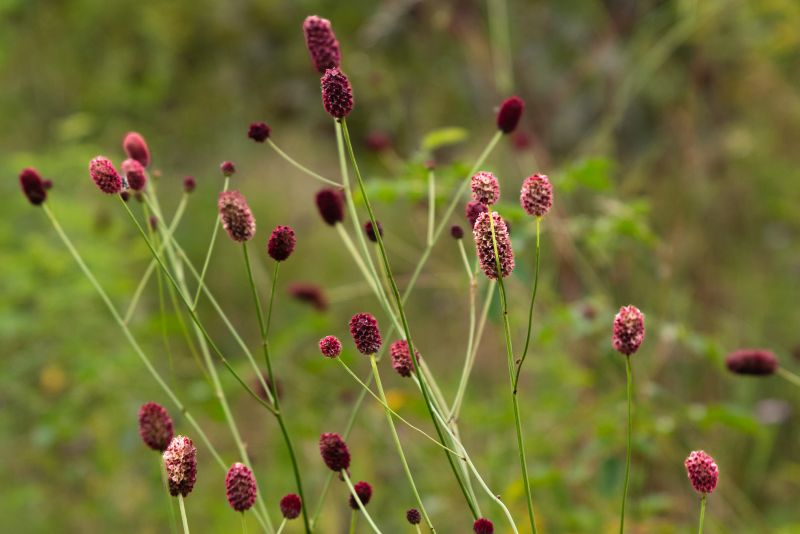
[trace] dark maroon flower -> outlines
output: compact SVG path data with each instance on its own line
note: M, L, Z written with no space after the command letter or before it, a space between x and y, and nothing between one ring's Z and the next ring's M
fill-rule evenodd
M147 144L142 136L136 132L128 132L124 138L123 143L123 147L129 158L137 161L144 167L148 167L150 163L150 152Z
M166 409L154 402L148 402L141 406L138 413L139 431L142 440L149 448L162 452L167 448L173 437L173 422Z
M219 194L218 203L218 209L223 226L226 231L233 240L239 242L243 243L253 238L256 228L255 221L251 211L245 199L239 191L224 191Z
M421 514L416 508L412 508L406 511L406 518L409 523L413 525L418 525L421 521Z
M477 201L472 200L467 203L465 209L465 214L470 226L470 228L474 228L476 222L478 218L482 213L486 213L488 210L487 206Z
M645 333L644 316L640 310L634 306L630 305L621 307L613 322L613 329L612 342L614 349L628 357L638 350L644 339Z
M102 156L98 156L89 163L89 170L90 176L100 190L108 194L119 194L123 189L123 180L110 160Z
M701 494L709 494L713 492L717 485L719 474L718 468L713 458L704 451L700 450L691 452L684 462L687 471L687 475L695 491Z
M288 291L291 296L298 300L312 305L317 311L326 311L328 307L328 302L323 292L322 288L316 285L307 283L293 283L288 287Z
M730 353L726 358L726 365L729 370L734 373L744 375L764 376L774 374L778 367L778 361L773 352L763 349L756 349L744 348Z
M256 481L252 472L248 467L241 463L234 463L228 471L225 482L227 499L231 507L238 512L243 512L251 508L255 502L257 491Z
M46 200L47 192L44 182L36 169L32 168L25 168L20 172L19 179L20 185L23 193L32 205L40 205Z
M500 197L500 192L498 180L491 172L477 172L471 179L471 187L474 200L488 206L497 203Z
M530 215L537 217L542 217L551 209L553 202L553 190L552 185L546 175L535 174L526 178L522 184L520 196L520 203L524 210Z
M334 336L330 335L322 338L319 342L319 346L321 353L325 356L329 358L334 358L338 357L341 352L342 348L340 340Z
M268 139L271 133L271 129L266 123L262 122L255 122L250 124L248 132L248 137L253 140L257 142L262 143Z
M196 480L197 465L196 458L196 450L190 438L183 436L176 436L171 441L163 454L163 457L168 480L169 491L172 496L178 496L179 494L185 497L192 491Z
M47 191L49 191L53 186L53 181L49 179L42 179L42 187Z
M399 340L392 343L390 349L393 369L402 377L410 377L414 371L414 364L410 354L408 343L406 340ZM415 347L415 353L417 360L421 359L419 354Z
M130 158L123 161L121 165L121 169L127 180L129 188L135 191L140 191L144 189L147 180L146 176L145 169L139 161Z
M326 188L317 192L316 197L316 202L320 215L327 224L332 226L339 222L342 222L344 218L344 200L342 192L338 189Z
M462 227L460 225L456 224L452 225L450 230L451 234L451 235L454 239L458 240L462 239L464 235L464 231Z
M512 96L503 101L497 114L497 127L505 134L511 133L516 129L524 109L524 103L518 96Z
M368 313L357 313L351 319L349 323L350 332L356 346L362 354L369 355L377 353L381 347L382 341L378 323L374 316Z
M303 24L303 28L306 44L315 68L322 74L328 69L340 66L341 56L339 44L332 29L330 21L314 15L306 18Z
M373 242L377 242L377 237L373 226L372 221L367 221L364 225L364 229L365 233L369 240ZM378 232L382 239L384 234L382 225L380 221L376 221L378 230Z
M281 381L277 380L274 387L270 378L266 373L262 373L263 380L270 392L276 391L279 400L283 398L283 386ZM257 376L251 381L252 388L262 400L268 401L269 399L267 392Z
M523 131L517 131L512 137L512 145L515 149L519 151L523 151L529 149L533 144L533 140L531 136L527 133Z
M391 138L386 134L378 131L374 131L369 133L366 139L366 145L368 149L374 152L381 152L390 148L392 143Z
M478 218L473 229L473 236L475 241L478 258L485 275L490 279L497 279L498 276L489 213L481 213ZM494 223L495 237L497 244L501 274L504 279L513 271L515 264L513 252L506 223L497 212L491 212Z
M236 169L234 163L230 161L224 161L220 166L221 171L225 177L229 177L236 173Z
M130 198L130 193L127 191L123 191L120 193L120 197L123 201L128 202Z
M185 193L191 193L195 190L196 186L196 179L192 176L186 176L183 181L183 187Z
M366 507L370 500L372 495L372 486L368 483L364 481L360 481L354 485L355 492L363 506ZM352 493L349 498L349 504L352 509L357 510L360 508Z
M493 534L493 525L491 521L485 518L479 518L474 522L473 526L473 530L475 534Z
M320 437L319 443L320 453L327 467L333 471L337 472L348 469L350 464L350 454L347 446L339 434L333 433L323 433Z
M273 231L269 239L267 248L269 256L276 261L285 261L292 253L296 244L296 239L294 230L289 226L278 225Z
M346 75L337 68L329 68L325 73L321 79L322 100L326 112L336 119L340 120L344 118L352 111L353 103L352 89L349 81Z
M148 220L151 229L154 233L157 230L158 226L158 219L155 215L151 215Z
M284 496L280 501L280 507L283 517L289 520L296 519L300 515L302 507L302 502L299 496L293 493L291 493Z

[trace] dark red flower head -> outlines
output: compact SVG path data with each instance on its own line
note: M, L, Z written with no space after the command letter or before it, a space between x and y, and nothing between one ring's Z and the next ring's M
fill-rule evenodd
M255 122L250 124L248 131L248 137L253 140L257 142L262 143L268 139L271 133L271 129L266 123L262 122Z
M150 163L150 152L147 144L142 136L136 132L128 132L124 138L123 143L123 147L128 157L137 161L144 167L148 167Z
M351 319L349 323L350 332L356 346L361 353L367 355L376 354L380 349L382 342L381 336L377 321L374 316L368 313L357 313Z
M342 222L344 218L344 200L342 192L338 189L326 188L317 192L316 197L316 202L320 215L327 224L332 226L339 222Z
M754 349L744 348L730 353L726 358L726 366L732 372L738 374L747 375L762 376L774 374L778 367L778 361L773 352L763 349Z
M500 190L497 178L491 172L478 172L472 177L471 182L472 195L474 200L488 206L495 204L499 201L500 195Z
M364 230L366 235L369 240L373 242L377 242L377 237L375 232L374 227L371 221L367 221L364 225ZM378 232L382 239L384 234L382 225L380 221L376 221L378 230Z
M332 29L330 21L314 15L306 18L303 24L303 28L306 44L315 68L322 74L328 69L340 66L341 56L339 44Z
M369 503L372 495L372 486L368 483L364 481L360 481L353 486L356 494L364 507ZM359 509L358 503L352 494L349 496L349 505L354 511Z
M239 242L246 242L253 238L256 228L255 221L251 211L242 193L235 191L224 191L219 194L218 203L218 209L223 226L226 231L233 240Z
M164 463L167 475L170 495L174 496L181 495L185 498L192 490L196 480L197 465L196 458L196 450L190 438L183 436L176 436L172 440L163 454Z
M493 534L493 525L491 521L485 518L479 518L474 522L473 526L473 530L475 534Z
M23 193L32 205L40 205L46 200L47 192L44 182L38 172L33 168L25 168L20 172L19 179L20 185Z
M120 193L120 197L123 201L128 202L130 198L130 193L127 191L123 191Z
M144 166L137 160L130 158L123 161L121 165L121 169L125 176L129 188L135 191L140 191L144 189L147 180Z
M494 243L492 239L492 230L488 212L479 215L474 227L473 232L478 257L482 270L489 279L497 279L498 275L494 249ZM501 274L503 278L511 274L515 265L514 256L508 230L505 222L497 212L491 212L494 223L495 238L497 245Z
M196 186L196 179L192 176L186 176L183 181L183 187L185 193L191 193L195 190Z
M300 515L302 507L302 502L299 496L293 493L291 493L284 496L280 501L280 507L283 517L289 520L296 519Z
M467 203L465 209L465 214L470 226L470 228L474 228L476 222L481 213L486 213L488 210L487 206L478 201L472 200Z
M464 235L464 231L462 227L460 225L456 224L451 226L451 235L454 239L458 240L462 239Z
M713 458L704 451L700 450L691 452L684 462L687 471L687 475L695 491L701 494L709 494L713 492L717 485L719 474L718 468Z
M553 190L552 185L546 175L535 174L526 178L522 184L520 196L520 203L524 210L530 215L537 217L542 217L551 209L553 202Z
M241 463L234 463L227 472L226 481L226 496L231 507L238 512L243 512L251 508L256 500L257 490L256 480L252 472L248 467Z
M42 179L42 185L45 190L49 190L52 189L53 185L53 181L49 179Z
M524 104L523 100L516 96L512 96L502 102L497 115L497 127L505 134L513 132L517 126L524 110Z
M339 434L333 433L323 433L320 437L319 445L321 457L329 469L336 472L348 469L350 464L350 454L347 446Z
M613 327L612 343L615 350L629 357L638 350L644 339L645 333L644 316L640 310L634 306L630 305L621 307L614 320Z
M291 296L298 300L312 305L317 311L326 311L328 307L328 302L323 292L322 288L316 285L307 283L298 283L300 282L291 284L288 288L288 291Z
M236 169L234 163L230 161L224 161L220 166L221 171L225 177L229 177L236 173Z
M410 354L408 343L406 340L399 340L394 342L390 346L390 350L393 368L401 377L410 377L414 371L414 364ZM419 354L415 347L415 353L417 360L421 359Z
M167 448L173 437L173 422L166 409L154 402L148 402L141 406L138 413L139 431L142 440L149 448L162 452Z
M102 156L97 156L89 163L89 170L90 176L100 190L108 194L117 194L121 192L124 187L122 178L115 168L113 164L109 159Z
M322 99L326 112L336 119L340 120L346 117L353 109L353 98L351 85L346 75L337 68L329 68L325 73L321 79Z
M294 230L289 226L278 225L273 231L268 241L268 255L276 261L285 261L292 253L296 244L296 239Z
M151 215L148 220L151 229L154 233L157 229L158 227L158 220L157 216L153 215Z
M409 523L413 525L418 525L421 521L421 515L419 510L412 508L406 511L406 518Z
M322 338L319 342L319 346L321 353L325 356L329 358L334 358L338 357L341 352L342 348L340 340L334 336L330 335Z
M379 153L390 148L392 144L391 136L379 131L371 131L366 138L366 146L371 151Z

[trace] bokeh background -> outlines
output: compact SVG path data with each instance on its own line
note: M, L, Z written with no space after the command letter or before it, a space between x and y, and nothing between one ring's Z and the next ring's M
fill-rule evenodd
M142 446L135 417L140 404L153 399L171 409L40 212L20 196L16 176L23 166L34 166L56 183L48 202L119 307L126 306L150 256L116 201L98 193L86 175L87 162L99 153L121 162L123 133L140 130L150 144L166 211L175 209L185 174L199 181L177 237L199 265L213 226L222 159L238 163L232 186L246 193L260 226L252 249L263 294L267 291L270 265L263 246L271 226L290 223L298 232L298 248L280 282L272 332L276 367L313 507L326 473L316 449L320 431L343 431L359 387L332 361L321 361L315 341L332 332L346 341L344 359L365 376L369 364L353 350L345 326L352 312L371 311L389 326L339 241L316 214L312 200L318 184L245 136L249 122L267 120L276 143L312 169L339 179L332 124L320 105L318 75L310 65L300 27L305 16L315 13L333 20L357 102L349 122L402 288L425 243L425 159L438 160L440 213L456 184L494 132L494 107L506 96L517 93L528 103L520 133L504 139L484 167L501 177L504 213L511 221L518 266L510 282L514 341L520 345L532 277L534 225L521 216L515 194L524 176L545 171L555 184L557 208L543 222L543 261L532 349L522 380L523 415L541 532L615 532L624 465L625 385L624 362L609 344L611 319L620 304L636 303L647 315L648 338L635 358L635 441L628 525L631 533L687 532L695 528L700 501L687 483L682 462L690 450L703 448L717 458L721 484L709 501L706 530L715 533L800 533L799 389L778 377L748 379L725 372L725 352L745 345L773 348L786 368L799 372L800 276L800 32L800 5L793 0L702 0L418 1L4 0L0 4L0 193L0 290L0 455L0 530L7 532L170 532L170 507L160 482L158 455ZM525 505L518 472L501 325L494 303L460 420L464 441L486 479L524 525ZM408 305L413 333L448 398L453 397L463 362L467 331L467 280L456 245L448 236L439 242ZM186 346L174 311L161 314L155 277L132 323L135 333L230 463L239 459L213 392ZM402 516L413 503L379 406L367 401L352 434L353 477L374 483L373 515L388 533L411 531ZM276 423L219 369L275 521L279 497L294 488ZM440 451L401 425L406 452L440 532L467 532L471 519ZM252 348L257 348L257 329L239 250L222 234L209 270L209 284ZM237 532L240 518L225 504L223 475L201 445L198 485L187 501L190 523L197 532ZM383 375L393 406L424 428L431 429L422 400L384 361ZM349 518L346 488L336 482L324 506L321 533L345 532ZM288 297L290 282L311 282L323 286L331 305L324 314ZM232 339L204 302L200 313L238 370L254 378ZM485 513L505 532L499 511L478 494ZM192 431L174 412L178 432ZM459 207L452 221L465 224Z

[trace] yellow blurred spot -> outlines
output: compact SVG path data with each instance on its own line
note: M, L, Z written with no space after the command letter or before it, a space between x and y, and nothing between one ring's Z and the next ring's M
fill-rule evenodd
M386 399L387 403L391 409L397 411L405 405L407 400L407 396L400 390L391 389L386 392Z
M40 387L44 393L51 395L56 395L62 392L66 384L66 375L59 365L51 364L47 364L41 369L39 379Z

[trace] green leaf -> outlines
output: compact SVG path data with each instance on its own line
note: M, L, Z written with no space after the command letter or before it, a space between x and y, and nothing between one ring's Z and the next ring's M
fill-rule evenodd
M607 191L612 187L610 176L613 171L613 162L605 158L590 158L576 163L567 168L559 182L559 189L570 192L580 187L589 189L600 192Z
M447 128L438 129L428 133L423 138L422 145L425 150L432 151L442 147L457 144L465 141L468 137L468 131L459 127L445 127Z

